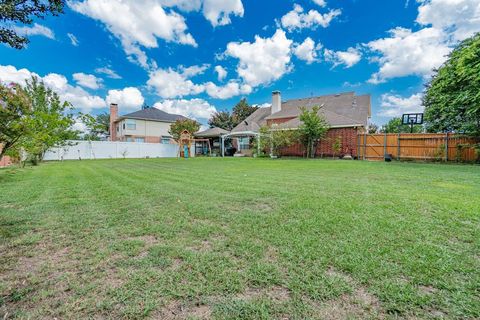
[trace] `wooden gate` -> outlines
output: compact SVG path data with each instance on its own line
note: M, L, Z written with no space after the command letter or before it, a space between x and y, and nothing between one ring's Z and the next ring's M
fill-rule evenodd
M364 134L358 135L358 154L360 159L378 161L384 160L385 156L390 154L393 159L402 160L400 159L423 160L458 161L471 162L476 161L479 156L475 150L474 144L479 143L480 139L450 134L403 134Z

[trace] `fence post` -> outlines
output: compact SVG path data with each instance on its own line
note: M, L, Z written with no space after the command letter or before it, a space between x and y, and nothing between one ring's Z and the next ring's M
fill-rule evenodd
M384 159L386 158L387 150L387 134L385 131L384 138Z
M400 133L398 133L397 140L397 161L401 160L400 159L400 149L401 151L400 146Z
M449 135L447 131L446 136L445 141L446 139L445 145L446 153L445 157L445 161L448 162L449 158L448 153L449 155Z
M366 152L367 148L366 150L367 144L367 133L365 130L364 139L364 147L363 156L363 160L366 160Z

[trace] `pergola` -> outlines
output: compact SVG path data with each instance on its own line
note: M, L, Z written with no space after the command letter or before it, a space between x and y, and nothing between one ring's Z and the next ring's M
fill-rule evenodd
M260 152L260 134L259 132L249 131L244 131L242 132L235 132L227 134L221 136L221 149L222 157L226 156L225 155L225 139L230 138L254 137L256 137L258 142L257 144L258 152Z

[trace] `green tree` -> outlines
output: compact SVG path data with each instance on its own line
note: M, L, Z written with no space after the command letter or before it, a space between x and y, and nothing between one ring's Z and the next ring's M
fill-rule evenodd
M373 123L371 123L368 128L368 132L369 134L373 134L377 133L379 128L378 125L377 125Z
M31 112L31 101L29 96L25 90L18 85L6 86L0 84L0 159L7 153L16 147L17 145L28 132L26 119Z
M43 82L34 77L27 82L25 90L31 102L31 111L25 119L27 128L26 133L22 138L19 147L26 151L30 160L35 164L42 160L45 153L49 148L56 146L62 146L67 144L67 140L77 137L77 132L72 129L72 126L75 122L72 114L68 113L72 108L70 103L61 101L57 93L45 86Z
M232 116L235 124L234 127L243 121L256 111L258 108L257 106L253 106L249 105L247 100L246 98L242 98L234 107L232 111Z
M315 151L320 140L324 138L329 128L329 126L324 116L319 113L321 107L315 106L310 111L304 107L301 108L302 113L301 113L299 118L302 123L299 128L300 140L304 146L306 151L306 157L311 158L315 157Z
M4 43L16 49L23 49L27 45L29 41L27 37L18 33L15 29L7 27L19 23L29 25L33 24L33 18L43 18L50 14L54 16L57 16L62 13L65 5L65 0L0 0L0 43Z
M431 132L450 131L462 132L471 135L480 135L480 32L472 37L463 41L453 50L448 59L435 73L431 81L427 86L423 103L425 107L425 117L427 130Z
M171 134L175 140L179 140L181 133L185 130L187 130L192 135L200 129L200 125L197 121L189 119L180 119L171 125L169 132L170 136Z
M394 118L392 118L389 122L382 127L381 132L384 133L410 133L411 129L410 125L406 125L402 124L402 119L398 117ZM413 128L413 133L419 133L423 132L423 128L422 125L414 125Z
M290 146L298 142L299 135L297 130L279 130L275 125L271 127L266 126L262 126L259 131L260 135L260 146L258 146L257 138L254 143L254 148L256 149L260 148L261 152L271 152L271 155L276 156L281 156L282 149Z
M105 137L109 135L110 121L110 115L105 112L94 117L88 114L80 114L79 118L85 125L88 131L83 135L83 139L86 140L98 141Z
M231 114L227 111L218 111L220 112L215 112L209 120L208 123L210 127L217 127L221 128L225 130L231 131L236 125L235 121Z

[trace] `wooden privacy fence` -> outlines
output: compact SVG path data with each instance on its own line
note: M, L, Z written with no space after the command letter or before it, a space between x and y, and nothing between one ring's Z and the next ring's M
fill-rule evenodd
M462 136L454 134L410 134L404 133L400 134L360 134L357 138L358 143L357 148L358 159L382 161L387 154L391 155L393 159L402 160L425 160L448 161L472 162L477 160L478 156L473 145L480 142L480 139Z

